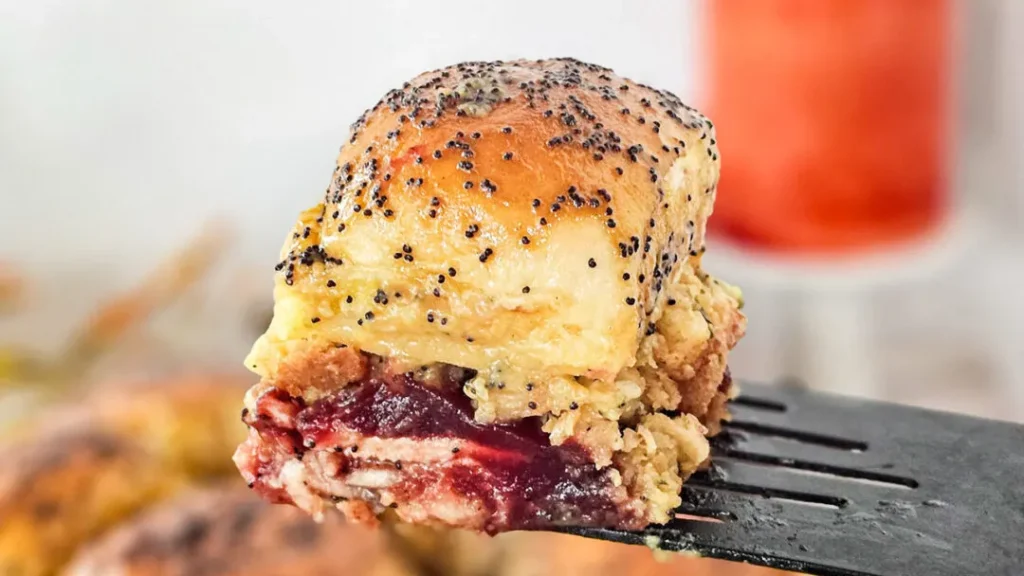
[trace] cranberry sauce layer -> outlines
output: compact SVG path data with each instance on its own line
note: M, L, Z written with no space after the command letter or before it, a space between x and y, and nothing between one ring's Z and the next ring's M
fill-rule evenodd
M243 449L250 453L238 461L244 475L267 499L282 503L296 500L279 477L284 460L301 460L305 466L315 468L304 482L321 498L367 500L376 510L388 505L407 521L439 523L494 532L565 525L635 528L642 526L641 516L624 487L615 485L610 469L598 470L584 447L571 442L552 447L538 417L509 424L482 424L475 421L470 401L461 391L461 383L449 381L435 388L405 375L389 375L355 384L308 405L276 388L259 399L257 413L246 418L254 431ZM325 474L332 478L326 483L314 480Z

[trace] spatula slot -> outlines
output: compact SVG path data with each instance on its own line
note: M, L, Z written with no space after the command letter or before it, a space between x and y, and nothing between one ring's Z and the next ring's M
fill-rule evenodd
M786 412L787 408L785 404L773 400L751 397L741 396L731 400L730 404L768 411L781 413Z
M912 489L919 487L919 483L911 478L872 471L837 466L749 452L726 448L715 451L715 457L742 461L760 465L781 467L797 471L813 473L848 480L864 481L889 487Z
M753 495L775 500L790 501L802 504L808 504L824 506L838 509L848 505L849 501L844 498L827 495L802 492L724 481L708 481L701 477L693 476L686 485L691 488L700 488L726 492Z
M727 430L738 430L755 434L791 440L841 450L856 452L864 452L869 448L866 442L808 432L758 423L737 420L723 423L723 427Z

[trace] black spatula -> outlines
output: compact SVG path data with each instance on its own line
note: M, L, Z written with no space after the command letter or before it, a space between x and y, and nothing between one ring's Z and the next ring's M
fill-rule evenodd
M713 467L687 481L676 521L640 532L572 528L565 531L583 536L636 544L657 544L659 548L821 575L925 576L1024 575L1024 426L883 403L850 399L798 389L743 385L743 394L732 403L733 420L713 442Z

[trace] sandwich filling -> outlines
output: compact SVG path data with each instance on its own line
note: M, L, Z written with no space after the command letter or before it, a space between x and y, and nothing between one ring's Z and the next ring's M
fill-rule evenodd
M442 524L493 532L565 525L584 525L641 528L650 521L645 496L637 499L635 490L651 479L636 479L626 484L620 471L633 465L655 469L659 463L649 456L653 449L672 456L673 464L655 474L654 484L667 483L677 488L681 480L675 464L691 471L707 457L706 430L691 416L672 418L663 414L651 414L623 432L633 448L615 456L616 466L596 466L592 449L572 437L554 446L541 417L529 417L506 423L480 423L474 416L472 402L461 390L476 374L456 367L440 366L428 380L414 372L397 372L387 360L346 348L340 354L361 356L367 370L341 389L310 403L277 388L268 388L255 398L255 408L242 416L251 429L249 439L239 450L235 459L249 484L271 502L296 504L318 517L327 505L335 505L357 520L371 520L388 507L407 521L420 524ZM727 375L721 393L727 394L730 382Z
M554 447L542 429L541 418L532 417L505 424L481 424L474 419L471 402L460 390L472 373L451 367L439 370L440 376L432 381L417 380L413 373L394 373L381 358L370 358L375 367L360 381L310 404L276 389L259 397L256 412L246 415L254 435L238 457L244 474L259 492L272 501L298 504L316 514L329 502L341 506L350 516L371 518L389 506L407 521L423 524L447 524L492 532L567 524L642 526L643 511L634 504L612 468L596 468L586 448L571 440Z

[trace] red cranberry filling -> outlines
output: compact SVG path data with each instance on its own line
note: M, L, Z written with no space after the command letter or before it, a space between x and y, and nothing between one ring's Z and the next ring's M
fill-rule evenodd
M474 421L470 399L463 394L459 383L449 382L441 388L430 388L403 374L385 380L371 380L354 387L346 388L335 395L317 402L298 413L297 428L303 438L313 437L318 443L331 437L335 426L340 425L347 429L364 435L385 438L461 438L479 445L510 449L527 449L529 454L543 447L550 448L547 436L540 428L540 418L529 418L509 424L484 425Z
M258 414L249 421L260 435L260 443L286 443L299 458L307 450L328 450L345 460L342 471L368 466L380 466L382 462L365 460L343 441L363 438L458 441L450 459L426 463L408 462L401 485L390 492L397 499L422 499L436 493L452 494L487 511L489 518L478 526L490 532L564 525L639 527L641 523L624 488L614 486L608 470L597 470L583 446L570 442L553 447L540 427L540 418L530 418L511 424L481 424L475 421L469 400L461 391L461 383L449 381L441 388L430 387L401 374L383 379L371 379L309 405L278 390L262 397ZM265 467L251 471L257 488L269 499L281 500L281 490L266 486L265 476L274 474ZM283 429L279 420L268 416L269 412L294 414L294 429ZM267 460L253 457L253 463Z

